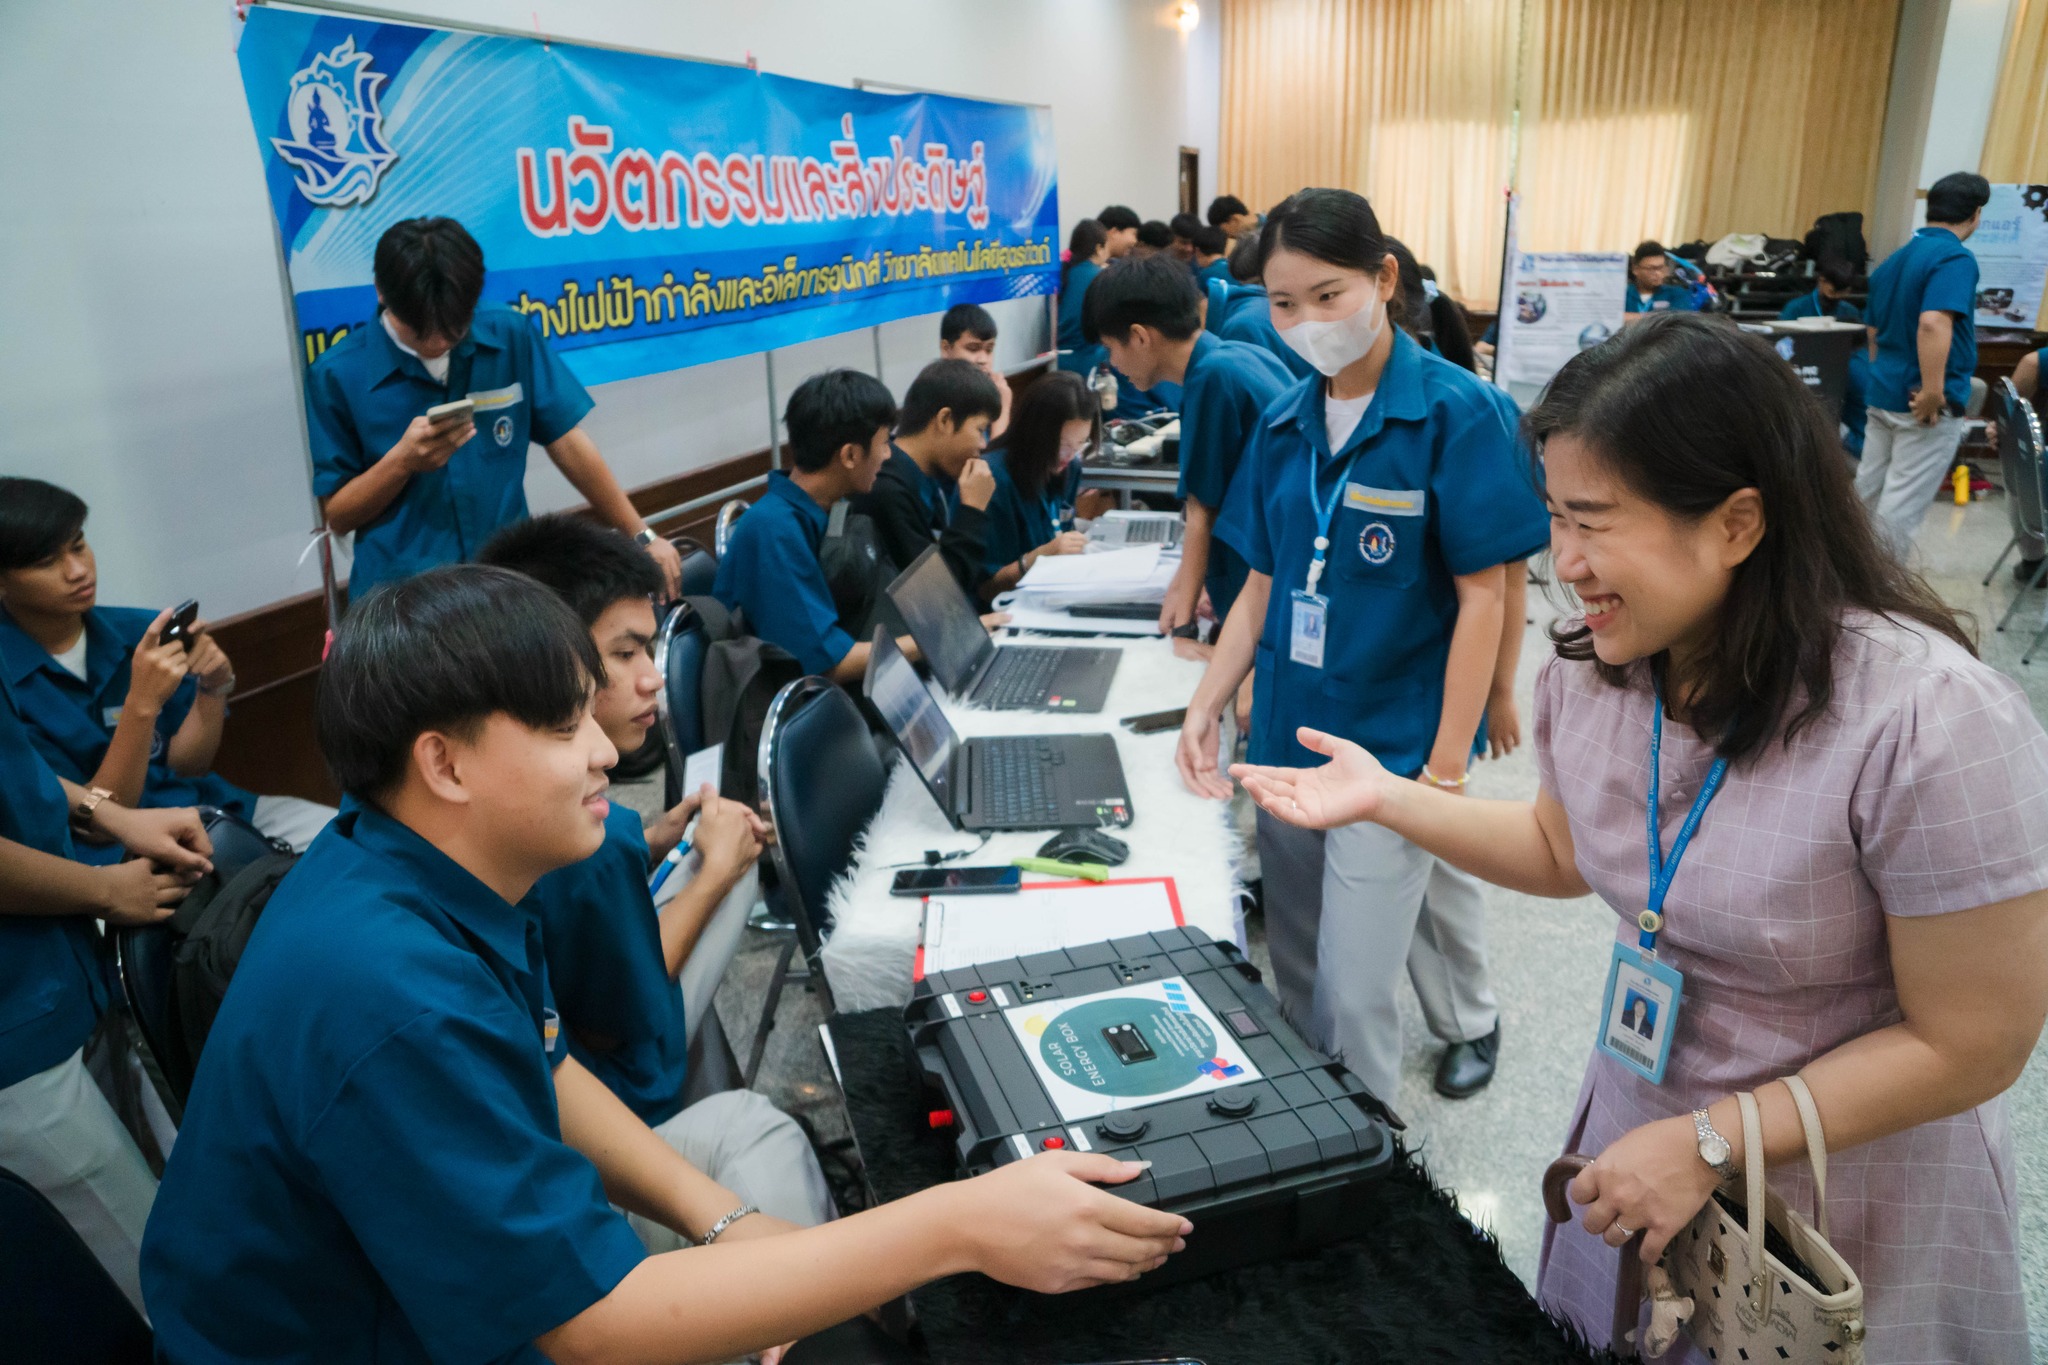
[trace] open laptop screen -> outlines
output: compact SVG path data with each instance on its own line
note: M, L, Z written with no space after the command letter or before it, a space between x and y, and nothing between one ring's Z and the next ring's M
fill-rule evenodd
M876 628L864 684L865 695L876 708L944 812L951 816L953 810L948 793L951 762L958 738L928 688L885 628Z
M964 696L985 653L995 648L972 604L935 546L927 548L888 586L887 593L904 618L938 681L955 697Z

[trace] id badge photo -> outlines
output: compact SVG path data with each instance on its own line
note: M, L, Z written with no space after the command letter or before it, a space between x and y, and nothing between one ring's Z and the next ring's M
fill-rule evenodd
M1603 1002L1600 1029L1596 1042L1598 1049L1655 1085L1662 1082L1670 1054L1683 987L1682 974L1652 957L1647 957L1637 948L1617 942L1614 946Z
M1296 590L1291 595L1290 658L1293 662L1320 669L1324 663L1327 620L1328 598L1322 595Z

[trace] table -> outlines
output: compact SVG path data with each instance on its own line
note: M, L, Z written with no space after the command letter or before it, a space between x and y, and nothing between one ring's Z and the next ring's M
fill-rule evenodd
M1143 493L1158 495L1173 499L1177 497L1180 474L1178 463L1123 466L1090 460L1083 464L1083 486L1102 488L1119 494L1119 507L1129 508L1132 494Z
M1127 640L1029 637L1033 645L1121 647L1125 650L1103 711L1095 715L981 710L941 695L942 710L961 736L1106 731L1114 735L1133 802L1133 824L1115 835L1130 845L1130 859L1112 875L1133 878L1173 876L1186 920L1216 939L1240 942L1235 865L1242 849L1226 804L1188 792L1173 764L1178 731L1136 736L1116 725L1119 718L1182 706L1192 697L1205 664L1176 656L1171 642L1162 638ZM887 894L897 864L918 863L926 849L949 851L973 847L980 836L953 830L909 765L898 763L891 773L881 808L856 849L854 865L833 887L829 900L835 927L823 947L822 960L837 1008L848 1011L907 1005L922 916L921 900ZM979 852L959 861L975 865L1000 864L1035 852L1049 832L996 833Z
M1466 1220L1413 1157L1406 1157L1374 1187L1372 1212L1356 1240L1179 1284L1045 1297L968 1274L929 1285L909 1297L929 1359L951 1365L1051 1365L1057 1362L1143 1360L1181 1353L1214 1365L1376 1365L1380 1362L1485 1362L1489 1365L1587 1365L1612 1358L1579 1345L1538 1307L1500 1257L1497 1245ZM825 1026L872 1198L889 1201L952 1178L946 1139L924 1123L926 1106L911 1079L908 1040L898 1011L837 1015Z

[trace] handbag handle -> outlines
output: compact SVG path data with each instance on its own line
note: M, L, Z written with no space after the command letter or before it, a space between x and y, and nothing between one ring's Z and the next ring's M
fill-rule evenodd
M1810 1165L1813 1173L1815 1220L1820 1236L1825 1239L1829 1238L1826 1202L1826 1187L1828 1152L1817 1106L1803 1077L1795 1073L1783 1078L1783 1082L1791 1093L1800 1115L1804 1129Z
M1744 1138L1747 1227L1746 1231L1751 1268L1751 1285L1756 1301L1756 1312L1764 1321L1769 1318L1772 1280L1767 1263L1764 1150L1760 1110L1753 1093L1741 1092L1736 1096L1740 1110Z

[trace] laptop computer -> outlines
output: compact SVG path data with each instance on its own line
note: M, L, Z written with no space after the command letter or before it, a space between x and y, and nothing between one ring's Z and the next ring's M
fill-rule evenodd
M903 753L954 827L966 831L1027 830L1130 825L1133 814L1126 780L1113 737L1106 733L975 737L962 742L942 712L933 693L884 628L876 628L864 683L864 693L882 717Z
M885 590L940 683L956 698L994 709L1052 710L1085 713L1101 712L1121 654L1119 649L1014 645L997 646L934 545L921 553Z

